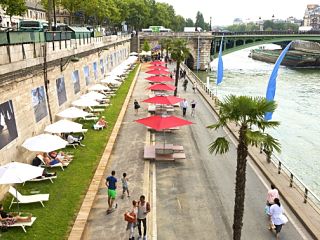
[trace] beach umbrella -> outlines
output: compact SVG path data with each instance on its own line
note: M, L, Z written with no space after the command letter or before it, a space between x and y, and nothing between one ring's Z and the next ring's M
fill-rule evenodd
M157 66L151 65L153 66L149 66L148 69L151 70L164 70L168 71L168 68L164 66L161 65Z
M83 131L82 126L82 124L81 124L67 120L65 120L64 119L56 122L47 126L44 130L45 132L54 133L66 133L77 132L81 132Z
M156 116L152 116L136 120L135 121L141 124L145 125L154 129L158 131L167 129L180 126L188 125L192 124L192 122L173 116L164 116L154 115Z
M88 98L94 100L102 100L106 98L106 94L105 96L104 94L93 91L90 92L85 94L81 96L80 95L80 99Z
M154 61L150 63L150 64L154 66L165 65L165 62L161 61Z
M68 108L57 114L57 116L64 118L71 118L69 119L78 118L82 118L90 115L91 114L87 112L75 107L71 107L69 108Z
M150 76L152 77L147 77L146 80L153 82L164 82L173 81L173 79L168 76Z
M145 72L149 74L160 75L169 75L170 73L170 72L163 70L148 70L150 71Z
M26 139L22 145L22 146L30 151L41 152L50 152L59 149L65 148L68 143L68 142L64 140L60 137L55 135L47 134L42 134Z
M100 84L96 84L92 86L89 88L89 91L110 91L111 89L107 86Z
M72 105L80 107L87 107L98 106L99 104L100 103L92 99L88 98L81 98L77 100L72 102Z
M144 102L158 104L172 105L177 103L183 101L183 99L178 97L172 96L154 96L156 97L149 98L143 101Z
M114 79L106 78L108 79L104 79L100 81L103 83L105 83L115 85L121 85L121 82Z
M32 166L33 165L17 162L10 162L3 166L0 166L0 184L10 184L23 183L31 179L38 178L36 177L42 176L44 169L44 168ZM18 205L18 212L20 212L19 209L19 201L17 201ZM16 198L18 199L17 193L17 189L16 192Z
M175 86L167 84L155 84L147 88L150 90L157 91L173 91L177 88Z
M137 56L139 54L136 52L132 52L128 55L131 56Z
M176 127L193 124L192 122L173 116L161 116L155 115L157 116L151 116L149 117L136 120L135 121L139 123L152 128L158 131L164 130L163 131L163 142L164 140L163 146L164 144L163 148L165 151L165 129L169 129L175 127Z

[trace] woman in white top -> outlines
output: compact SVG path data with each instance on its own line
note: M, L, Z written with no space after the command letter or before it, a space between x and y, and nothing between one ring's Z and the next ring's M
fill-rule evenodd
M277 198L274 199L274 203L270 208L269 215L271 216L271 220L272 222L275 226L276 235L276 239L279 239L279 234L282 228L283 223L284 225L283 218L283 210L284 212L282 205L280 204L280 200Z

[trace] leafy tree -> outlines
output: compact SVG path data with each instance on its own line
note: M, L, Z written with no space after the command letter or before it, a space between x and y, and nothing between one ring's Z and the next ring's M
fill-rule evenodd
M176 71L175 84L176 88L174 92L174 96L177 96L177 93L179 78L180 64L189 56L190 52L188 48L187 47L187 42L183 39L175 38L177 39L173 39L171 45L170 43L170 48L171 58L176 61Z
M1 0L0 3L0 4L3 8L6 13L6 14L10 16L10 22L12 22L12 16L16 15L18 16L22 16L27 10L27 8L24 0L13 0L15 1L9 0Z
M205 27L205 23L204 18L202 13L198 11L196 17L196 19L195 26L198 27L202 28L204 31Z
M145 40L143 44L142 50L147 52L151 50L151 48L147 40Z
M234 210L233 231L233 240L240 240L243 221L245 195L246 173L248 150L248 146L258 146L263 145L267 149L272 152L273 150L280 151L280 145L277 139L264 132L265 129L278 127L280 122L274 121L264 121L264 114L267 112L274 112L277 106L274 101L267 101L265 98L259 97L239 96L231 95L224 99L224 102L219 103L219 119L217 123L207 127L216 130L227 125L229 123L235 123L240 126L239 133L237 151L237 164L236 175L235 198ZM229 148L229 141L224 137L218 137L209 145L209 151L212 155L213 152L221 154L228 152Z
M172 45L172 40L169 38L165 38L161 39L159 43L160 43L161 47L162 50L166 50L166 57L168 57L168 53L171 45Z
M188 18L184 21L186 21L186 27L194 27L195 25L192 19L190 18Z
M140 30L145 27L145 28L148 27L149 23L150 14L150 10L147 6L143 0L126 0L128 3L128 12L127 19L125 19L128 23L130 25L136 30Z
M174 26L171 29L174 31L178 32L182 32L184 31L184 27L186 27L186 22L184 18L180 15L176 15L178 16L175 16L174 22Z

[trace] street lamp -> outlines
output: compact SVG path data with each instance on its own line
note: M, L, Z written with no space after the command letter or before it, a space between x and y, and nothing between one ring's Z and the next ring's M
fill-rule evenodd
M212 24L211 26L212 17L210 15L210 31L212 31Z

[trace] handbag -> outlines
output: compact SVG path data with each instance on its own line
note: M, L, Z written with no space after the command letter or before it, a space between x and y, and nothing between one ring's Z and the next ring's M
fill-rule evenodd
M280 217L281 221L283 225L287 223L288 221L288 219L283 213Z
M136 221L136 214L133 212L128 212L124 213L124 220L130 223L135 223Z

